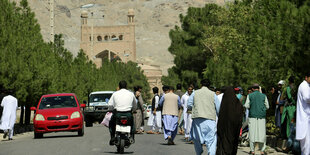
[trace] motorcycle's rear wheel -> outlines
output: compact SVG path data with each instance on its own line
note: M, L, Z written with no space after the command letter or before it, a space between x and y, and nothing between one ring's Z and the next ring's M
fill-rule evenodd
M125 140L126 139L122 139L121 137L118 147L117 145L117 152L121 154L125 153L124 152Z

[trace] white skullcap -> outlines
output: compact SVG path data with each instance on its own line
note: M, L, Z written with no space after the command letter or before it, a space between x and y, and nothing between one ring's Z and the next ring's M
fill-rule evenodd
M285 81L284 80L280 80L278 83L278 84L283 85L285 84Z

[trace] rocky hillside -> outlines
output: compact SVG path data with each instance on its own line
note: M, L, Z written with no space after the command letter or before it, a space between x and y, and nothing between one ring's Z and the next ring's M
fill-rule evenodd
M65 47L69 49L75 56L79 50L80 38L80 14L82 10L80 6L91 3L96 5L87 9L89 12L93 12L93 22L97 25L121 25L127 23L127 13L130 8L135 9L136 37L137 62L148 64L160 65L164 75L167 74L167 69L173 65L173 56L167 51L170 44L169 34L169 30L174 28L175 25L180 25L179 18L179 14L186 14L187 8L192 6L195 7L202 7L208 3L216 3L220 5L224 4L224 0L55 0L54 4L55 16L55 33L59 34L60 33L64 34L65 43ZM41 31L45 40L49 42L50 30L50 22L49 5L48 0L28 0L30 6L35 13L39 23L41 26Z

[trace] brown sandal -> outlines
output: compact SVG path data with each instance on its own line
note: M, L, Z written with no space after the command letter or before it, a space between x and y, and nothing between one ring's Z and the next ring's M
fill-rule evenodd
M148 134L156 134L151 130L149 131L145 132Z

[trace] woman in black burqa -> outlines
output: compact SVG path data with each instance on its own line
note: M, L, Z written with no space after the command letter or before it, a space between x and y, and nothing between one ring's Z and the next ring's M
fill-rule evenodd
M235 92L233 88L234 87L226 87L221 103L220 109L217 126L217 149L216 154L219 155L235 155L237 154L238 144L238 139L240 132L240 131L242 124L243 113L243 109L242 105L236 96Z

